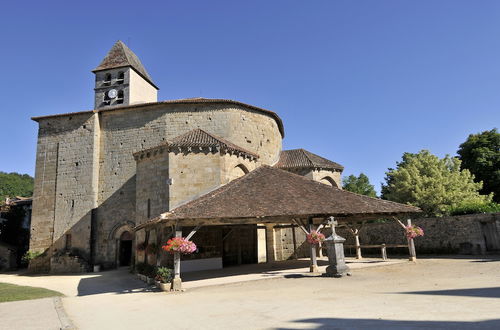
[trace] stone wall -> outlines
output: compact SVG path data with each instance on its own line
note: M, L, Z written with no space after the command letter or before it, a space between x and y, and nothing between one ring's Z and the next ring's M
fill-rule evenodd
M90 211L93 207L94 191L93 183L94 159L94 144L95 118L93 114L85 113L62 117L56 120L40 120L39 133L37 148L31 233L30 249L36 251L44 251L50 247L54 250L64 247L66 234L72 234L72 246L88 251L89 245Z
M443 254L448 253L481 254L500 250L500 213L492 214L481 214L436 218L424 218L412 220L412 224L419 226L424 230L425 236L414 239L417 253L434 253ZM399 224L394 221L386 223L375 223L365 224L360 231L360 244L406 244L407 242L403 230ZM352 234L346 229L338 228L337 233L346 239L346 244L354 244L354 239ZM402 253L408 253L403 248ZM379 254L377 249L374 253ZM363 250L364 252L371 252L367 250Z

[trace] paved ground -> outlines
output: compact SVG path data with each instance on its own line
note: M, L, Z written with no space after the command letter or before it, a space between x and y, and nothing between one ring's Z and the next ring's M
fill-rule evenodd
M143 288L142 283L123 271L104 272L98 275L76 276L34 277L27 283L22 283L27 277L0 275L0 281L6 282L18 278L16 284L38 285L70 294L62 300L67 313L75 325L82 329L161 329L173 327L180 329L341 329L420 329L424 328L445 329L500 329L500 258L483 259L447 258L443 259L419 259L417 264L405 262L384 267L374 267L354 269L353 276L339 279L303 276L288 270L285 278L273 276L269 279L192 288L186 292L178 294L157 292ZM11 318L9 322L12 329L24 329ZM235 270L233 276L246 276ZM8 303L2 303L0 310ZM6 324L1 316L2 324Z

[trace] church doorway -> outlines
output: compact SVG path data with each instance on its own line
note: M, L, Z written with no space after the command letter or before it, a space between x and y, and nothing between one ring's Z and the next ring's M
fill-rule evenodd
M126 231L121 234L119 242L119 266L128 266L131 264L132 254L132 240L133 236L132 235L129 231Z

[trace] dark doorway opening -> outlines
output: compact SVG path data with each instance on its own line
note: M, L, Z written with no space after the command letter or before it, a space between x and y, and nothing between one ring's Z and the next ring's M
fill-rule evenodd
M223 267L246 264L250 264L257 263L257 225L243 225L241 226L231 226L223 227L223 249L222 253L223 259Z
M119 251L119 266L128 266L131 264L132 252L132 235L131 233L127 231L122 234L120 238Z

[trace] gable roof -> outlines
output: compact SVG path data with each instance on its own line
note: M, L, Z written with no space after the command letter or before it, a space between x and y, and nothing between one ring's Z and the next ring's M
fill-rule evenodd
M375 217L420 212L419 208L394 202L369 197L338 189L283 170L264 165L253 171L225 185L194 200L180 206L147 223L135 228L139 229L150 224L175 220L231 219L256 218L263 222L265 218L282 217L336 216L340 217L355 216L364 216Z
M285 150L281 152L279 161L273 166L284 169L305 168L317 168L328 169L332 170L343 171L344 167L339 164L322 157L303 149L295 149L291 150Z
M149 152L159 148L165 147L170 151L176 148L212 148L230 153L234 153L243 154L251 158L256 159L260 157L258 155L248 150L238 146L220 137L207 132L198 128L199 129L194 129L178 136L169 141L158 146L140 151L134 154L134 156Z
M111 69L113 68L126 67L130 66L140 75L157 89L158 88L154 83L139 59L122 41L118 40L113 46L99 65L92 71L95 72Z

